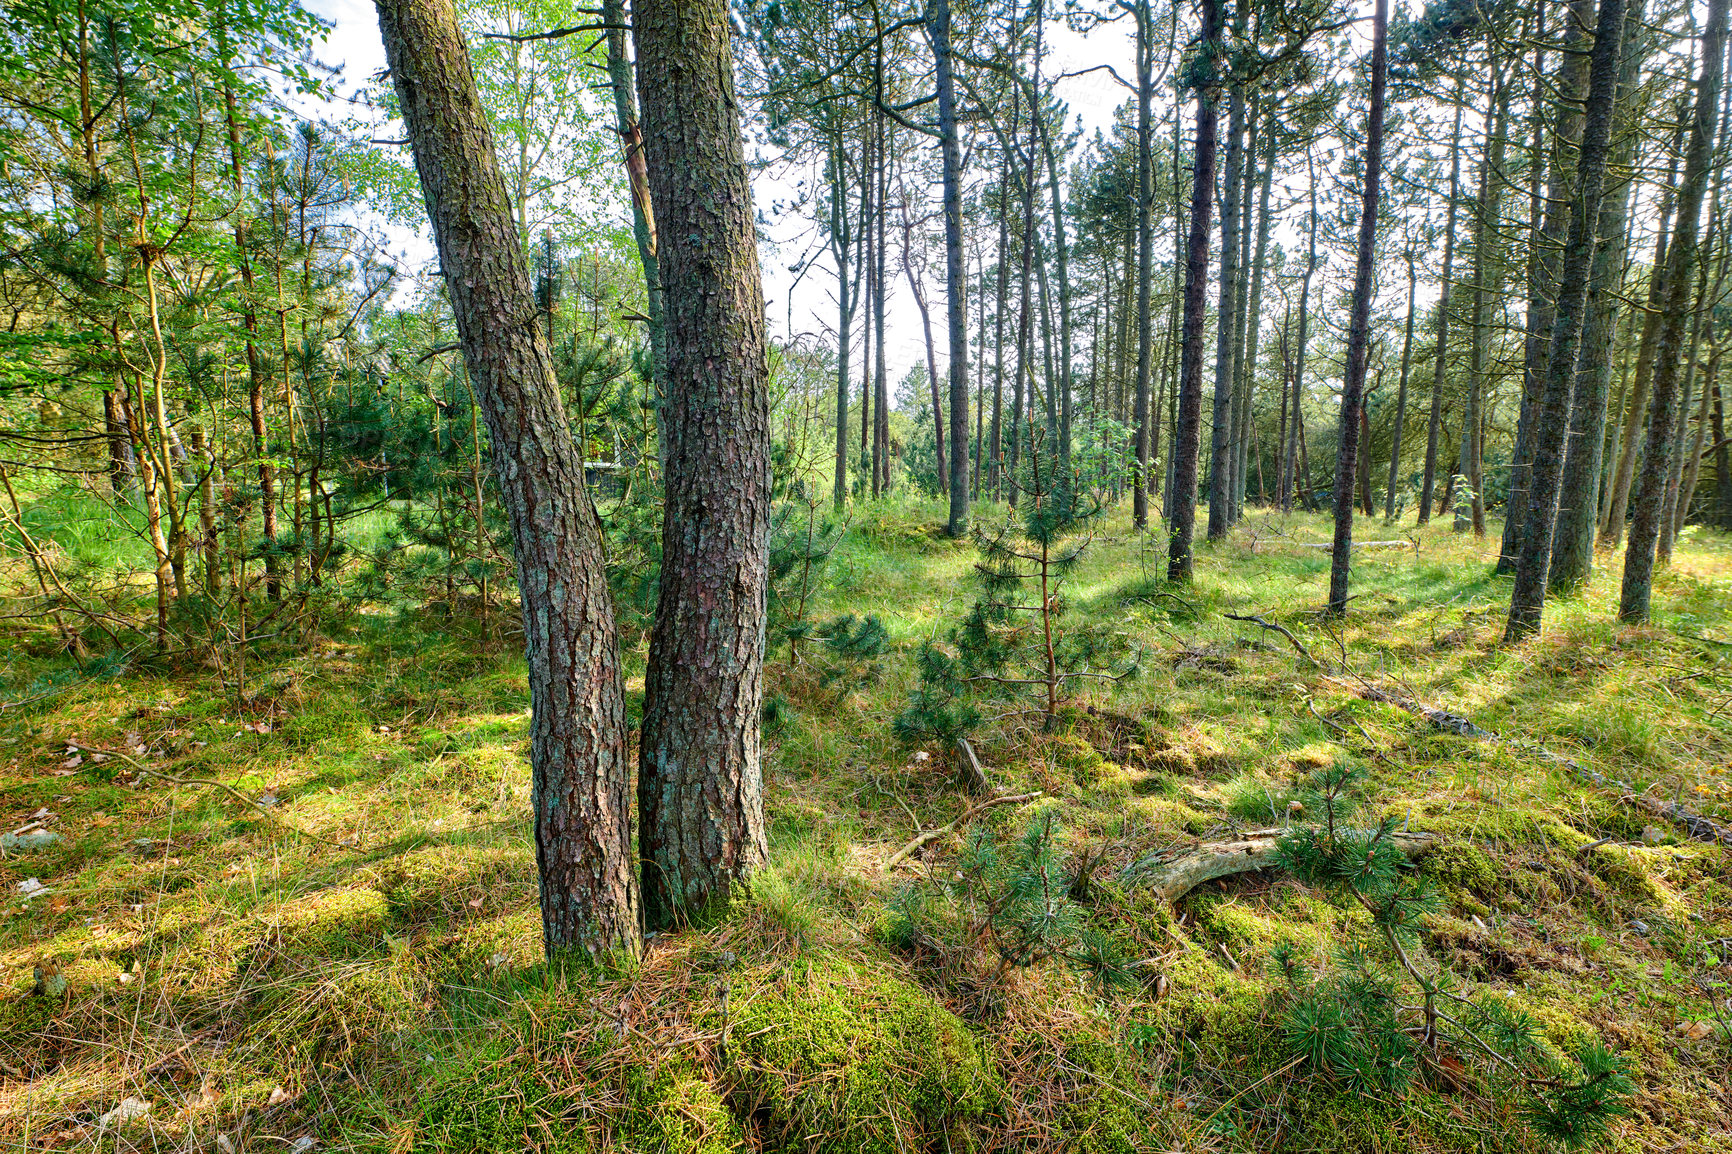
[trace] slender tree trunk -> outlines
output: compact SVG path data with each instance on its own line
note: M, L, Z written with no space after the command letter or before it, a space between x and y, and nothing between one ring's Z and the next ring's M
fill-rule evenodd
M646 675L638 794L646 924L655 928L724 902L766 856L760 733L770 495L767 345L752 196L745 166L726 5L722 0L635 0L633 22L653 201L666 238L661 247L668 319L669 437L660 592Z
M1447 360L1457 212L1459 202L1461 125L1463 112L1464 82L1458 76L1455 99L1454 127L1452 133L1450 189L1446 217L1444 250L1440 280L1436 345L1426 451L1417 521L1421 527L1431 519L1435 488L1444 390L1447 373Z
M969 520L968 467L967 449L968 355L961 194L961 158L957 131L950 37L951 33L949 0L934 0L929 9L932 41L936 62L941 157L943 176L943 213L945 222L949 348L949 415L950 437L948 534L955 539L967 531ZM1064 276L1064 238L1061 230L1058 239L1062 280ZM1068 298L1065 303L1067 360L1066 379L1068 386ZM1063 448L1068 463L1068 443Z
M1647 294L1647 309L1637 350L1634 377L1626 398L1618 458L1600 528L1598 548L1615 549L1622 542L1636 463L1637 443L1646 416L1655 363L1655 352L1663 318L1661 310L1669 292L1665 279L1669 265L1667 248L1671 235L1671 217L1678 160L1682 150L1681 122L1671 155L1667 186L1663 194ZM1685 114L1680 110L1680 123Z
M1370 308L1383 158L1384 112L1387 60L1386 33L1388 0L1377 0L1374 13L1369 105L1363 170L1364 182L1358 238L1358 251L1343 386L1340 450L1336 468L1333 548L1328 612L1333 616L1345 615L1348 598L1354 507L1352 489L1357 456L1360 451L1360 429L1370 336Z
M1235 521L1242 513L1246 489L1245 455L1249 436L1255 436L1254 396L1260 347L1262 295L1271 221L1270 205L1275 148L1274 114L1272 108L1262 132L1263 163L1257 212L1256 245L1250 273L1249 296L1243 319L1244 349L1238 374L1241 410L1238 463L1236 467ZM1263 487L1261 464L1259 459L1259 485ZM1250 186L1250 174L1248 169L1247 190Z
M632 203L633 235L645 281L647 322L651 359L651 386L656 402L658 453L665 473L666 433L663 417L666 404L666 326L657 252L657 237L635 95L631 62L627 58L624 0L602 0L603 23L607 25L607 67ZM548 298L550 319L553 299L550 290Z
M1398 396L1393 428L1385 503L1385 522L1393 521L1396 514L1395 505L1409 388L1415 318L1417 269L1415 253L1410 247L1405 254L1408 273L1409 290L1398 384Z
M244 203L245 196L243 150L236 99L231 86L225 82L223 92L232 189L236 203L233 212L236 262L241 282L239 298L248 373L248 414L258 478L262 536L265 541L266 594L274 602L280 595L279 560L275 548L277 529L275 469L269 454L264 394L264 370L259 352L254 271L251 256L249 216ZM217 29L219 52L226 61L228 54L225 25L219 23Z
M639 894L630 830L624 699L617 638L604 567L600 526L585 488L580 459L553 379L550 355L536 326L522 321L535 314L530 279L455 11L447 0L379 0L382 38L422 184L464 352L489 428L496 470L515 541L532 702L531 758L545 948L551 953L571 947L597 954L640 949Z
M1714 383L1712 416L1715 447L1715 486L1719 525L1723 529L1732 529L1732 454L1726 432L1724 393L1717 379Z
M849 262L852 239L850 229L844 177L845 166L838 129L831 145L831 245L837 263L838 295L836 430L833 490L833 505L838 510L843 509L847 496L847 461L849 450L848 419L850 376L851 323L855 305L851 292Z
M1590 65L1587 98L1566 248L1557 292L1545 387L1532 426L1530 488L1505 640L1516 643L1540 629L1570 423L1575 370L1597 237L1606 166L1620 70L1625 0L1601 0Z
M1136 452L1135 481L1133 492L1133 523L1137 530L1147 529L1149 472L1151 459L1150 396L1152 362L1151 294L1153 267L1152 211L1154 194L1152 153L1153 29L1149 0L1137 0L1135 9L1138 80L1137 99L1137 229L1136 309L1137 355L1134 419ZM1212 138L1214 113L1210 98L1204 96L1199 107L1199 127L1204 115L1202 107L1207 106ZM1212 11L1218 25L1218 0L1202 0L1206 14ZM1189 574L1189 544L1186 540L1184 572ZM1203 240L1204 275L1206 271L1207 240ZM1203 195L1206 204L1210 196L1206 191Z
M1240 257L1241 174L1245 112L1242 86L1235 81L1229 96L1229 118L1221 234L1221 261L1214 375L1209 483L1208 540L1219 540L1225 536L1229 523L1232 484L1230 462L1234 353Z
M1598 525L1614 342L1623 287L1632 178L1639 133L1630 104L1639 79L1648 39L1643 31L1643 0L1634 0L1627 7L1618 99L1619 142L1608 166L1607 178L1618 182L1602 199L1598 246L1595 254L1576 369L1575 394L1547 586L1551 595L1570 595L1586 588L1592 576L1594 534Z
M1017 365L1010 432L1009 473L1007 480L1009 503L1014 509L1019 504L1020 486L1019 472L1024 420L1028 421L1032 438L1033 378L1033 329L1034 317L1033 278L1035 245L1034 205L1035 191L1033 177L1035 142L1035 115L1031 109L1030 143L1027 152L1020 157L1022 168L1019 178L1023 200L1020 223L1020 311L1017 341ZM1014 132L1010 139L1014 146Z
M1015 156L1007 150L999 180L998 214L999 226L995 307L995 348L994 388L989 455L992 500L1000 500L1003 462L1002 428L1005 370L1004 337L1009 265L1009 188ZM1017 107L1013 104L1011 140L1017 131Z
M1494 111L1480 177L1480 187L1474 233L1474 285L1469 387L1463 413L1462 433L1458 448L1458 474L1465 482L1467 493L1457 503L1456 532L1471 528L1476 539L1485 536L1482 447L1483 404L1489 375L1492 299L1501 276L1501 240L1499 234L1503 188L1509 94L1501 64L1495 56L1491 61Z
M1687 343L1684 374L1673 437L1672 457L1668 470L1662 499L1655 561L1661 568L1670 564L1675 536L1676 517L1690 411L1693 401L1695 380L1698 374L1701 335L1704 313L1712 307L1710 302L1717 285L1711 290L1708 281L1708 259L1699 255L1695 307L1692 313L1690 336ZM1709 213L1709 237L1703 249L1711 252L1714 242L1714 212Z
M1578 170L1577 149L1584 126L1582 103L1588 84L1587 46L1594 9L1593 0L1572 0L1565 18L1563 48L1555 79L1557 115L1552 140L1543 222L1531 246L1527 330L1524 354L1523 395L1511 465L1509 494L1496 573L1513 573L1517 565L1530 485L1533 426L1543 399L1562 257L1572 205L1570 185ZM1536 104L1544 94L1536 63ZM1541 165L1536 151L1533 163L1536 169Z
M1209 231L1212 215L1217 122L1214 62L1222 48L1220 0L1200 0L1204 62L1207 73L1196 85L1197 103L1195 149L1183 309L1181 365L1176 429L1173 448L1175 462L1172 482L1167 577L1171 582L1189 582L1192 576L1194 538L1202 422L1203 333L1206 319L1205 291L1208 275ZM1140 323L1147 325L1146 313Z
M1317 266L1317 251L1316 246L1318 223L1314 156L1307 150L1310 195L1309 234L1306 267L1301 289L1296 343L1292 379L1292 418L1289 424L1289 448L1283 481L1283 512L1290 512L1294 491L1301 485L1305 486L1304 506L1311 508L1308 461L1304 462L1303 477L1294 471L1301 465L1303 438L1302 400L1309 319L1309 302L1311 282Z
M1667 254L1666 297L1656 344L1656 363L1653 386L1653 416L1650 424L1642 478L1634 505L1620 599L1619 619L1628 623L1645 622L1649 617L1654 565L1665 479L1673 445L1671 434L1678 404L1677 387L1683 331L1697 250L1697 223L1712 161L1715 115L1723 76L1728 0L1711 0L1702 40L1702 73L1696 89L1696 103L1678 199L1675 232Z

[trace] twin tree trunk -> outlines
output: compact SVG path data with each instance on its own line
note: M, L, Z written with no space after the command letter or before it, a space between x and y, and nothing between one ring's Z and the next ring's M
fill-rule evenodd
M666 489L659 603L649 653L639 775L640 844L646 925L655 928L716 906L766 855L760 737L770 499L768 370L763 295L733 73L727 8L723 0L635 0L632 17L652 202L658 224L667 342Z
M550 954L566 949L637 952L641 942L637 870L631 846L624 695L615 625L603 564L601 528L584 484L581 458L554 382L549 349L538 326L529 272L463 37L450 0L377 0L381 33L420 178L463 351L491 440L493 461L514 539L531 694L532 791L545 947Z
M1370 337L1370 311L1382 164L1387 54L1387 0L1377 0L1374 16L1369 105L1357 258L1341 405L1340 447L1334 486L1335 526L1328 611L1336 617L1345 613L1348 598L1354 506L1353 489L1360 443L1361 421Z
M656 252L666 289L666 501L660 602L650 650L639 778L643 908L631 836L623 685L601 533L536 314L529 271L451 0L377 0L381 32L424 192L449 295L513 532L529 667L534 808L545 949L638 953L643 925L658 926L720 902L765 856L760 737L769 506L768 389L763 304L724 6L717 0L638 0L633 15L653 211L665 239Z

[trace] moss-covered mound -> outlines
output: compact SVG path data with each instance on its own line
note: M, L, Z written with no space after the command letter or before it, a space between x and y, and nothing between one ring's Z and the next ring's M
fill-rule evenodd
M949 1132L990 1112L1001 1099L1001 1081L990 1059L962 1021L919 988L886 975L815 963L809 972L793 971L782 987L765 990L739 1009L730 1026L726 1073L734 1088L736 1109L758 1122L765 1148L814 1154L886 1154L926 1148Z

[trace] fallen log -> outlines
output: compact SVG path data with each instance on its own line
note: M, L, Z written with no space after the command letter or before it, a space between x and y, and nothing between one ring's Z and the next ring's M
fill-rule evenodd
M1406 696L1369 683L1329 678L1333 683L1342 686L1369 700L1393 705L1426 720L1436 727L1458 735L1504 744L1566 769L1579 778L1597 787L1618 793L1620 800L1650 814L1673 822L1695 839L1732 847L1732 830L1675 802L1662 802L1637 791L1627 782L1606 776L1572 759L1531 743L1503 738L1461 715L1427 705Z
M1125 880L1135 885L1152 889L1168 903L1175 902L1204 882L1227 876L1269 868L1277 864L1277 848L1281 837L1290 832L1287 827L1246 831L1230 839L1204 843L1179 856L1163 860L1154 855L1140 859L1124 871ZM1393 832L1387 835L1411 859L1419 858L1439 844L1440 838L1436 834L1417 832Z

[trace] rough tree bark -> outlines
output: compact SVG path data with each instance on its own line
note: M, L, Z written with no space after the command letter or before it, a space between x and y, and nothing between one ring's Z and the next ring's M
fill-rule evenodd
M1415 251L1410 246L1404 254L1408 272L1408 301L1399 374L1397 407L1394 419L1385 504L1385 522L1392 521L1395 516L1395 501L1410 379L1415 313L1417 270Z
M1576 364L1596 240L1620 66L1625 0L1601 0L1590 65L1587 98L1565 254L1554 306L1550 347L1544 363L1546 378L1531 427L1530 485L1505 637L1506 643L1516 643L1540 629L1569 429Z
M1225 537L1229 525L1231 478L1230 453L1234 366L1233 362L1240 263L1240 223L1243 183L1241 177L1245 112L1242 86L1235 81L1229 97L1229 123L1225 162L1225 182L1221 234L1221 260L1212 417L1207 538L1212 541Z
M668 341L668 444L660 594L648 661L638 789L646 926L657 927L721 903L766 857L760 732L770 498L768 374L764 311L752 204L734 85L727 9L723 0L636 0L632 19L653 201L661 231Z
M492 455L514 538L531 688L532 786L545 948L635 952L640 946L638 883L631 843L624 698L615 625L603 565L601 529L583 482L582 464L553 378L550 354L537 324L530 278L455 11L449 0L378 0L382 38L418 169L466 361L490 435Z
M1620 598L1619 619L1628 623L1645 622L1649 616L1653 573L1666 478L1671 463L1683 335L1698 248L1697 226L1712 159L1715 120L1723 74L1728 0L1711 0L1702 40L1702 74L1696 89L1696 103L1678 199L1674 236L1667 255L1666 297L1657 338L1653 390L1653 406L1642 476L1633 511Z
M633 235L645 281L647 323L651 360L651 387L657 402L656 419L658 441L666 440L662 419L665 407L666 337L662 290L657 253L657 235L649 190L631 63L627 58L624 0L602 0L603 23L607 25L607 66L625 167L632 200Z
M1461 130L1463 95L1463 81L1458 77L1456 90L1454 124L1452 136L1450 190L1446 214L1444 250L1439 289L1437 333L1426 452L1417 522L1421 526L1428 524L1432 514L1440 434L1442 425L1442 404L1446 374L1456 227L1456 211L1459 200Z
M1370 89L1358 248L1343 387L1339 457L1336 466L1334 501L1335 519L1328 612L1334 616L1344 615L1348 598L1354 506L1353 491L1355 467L1360 450L1361 416L1370 340L1370 311L1382 170L1387 59L1387 0L1377 0L1374 13Z
M1549 594L1568 595L1586 588L1592 576L1594 535L1597 527L1615 334L1623 285L1629 203L1639 134L1630 107L1648 42L1643 26L1644 0L1635 0L1627 5L1618 101L1618 142L1608 162L1607 182L1616 181L1616 190L1604 194L1599 225L1599 244L1595 256L1576 371L1575 395L1548 581Z
M1135 8L1138 81L1137 160L1138 185L1137 206L1136 322L1137 344L1136 380L1134 409L1136 472L1133 494L1133 521L1136 529L1146 529L1148 522L1148 477L1151 459L1150 396L1152 364L1152 326L1150 314L1153 264L1152 207L1153 198L1152 149L1153 31L1149 0L1138 0ZM1205 97L1199 107L1199 128L1208 102ZM1213 107L1209 104L1210 136L1213 136ZM1213 10L1214 0L1204 0L1205 12ZM1203 255L1206 274L1206 234ZM1189 567L1187 542L1186 572ZM1167 501L1172 500L1170 486Z
M949 350L949 513L947 532L953 539L966 533L969 523L967 397L968 346L962 233L961 164L956 119L954 81L952 74L950 0L934 0L929 13L932 43L936 60L945 229ZM1067 355L1066 381L1069 376Z
M1588 85L1588 56L1584 50L1594 12L1593 0L1573 0L1565 14L1565 34L1555 81L1557 109L1547 181L1544 220L1532 244L1522 400L1511 463L1510 482L1497 573L1513 573L1518 562L1529 491L1534 425L1544 395L1559 276L1571 207L1569 179L1579 170L1577 150L1584 128L1583 98ZM1543 94L1543 84L1536 74L1536 98ZM1537 155L1531 161L1536 169L1542 166Z
M1197 108L1191 205L1187 243L1183 308L1181 364L1173 451L1174 465L1171 487L1167 579L1174 582L1188 582L1192 575L1201 428L1203 333L1205 321L1210 227L1212 213L1217 123L1214 62L1221 50L1222 34L1220 0L1200 0L1205 74L1196 87ZM1139 367L1139 396L1144 393L1144 375ZM1148 325L1146 306L1139 324Z

